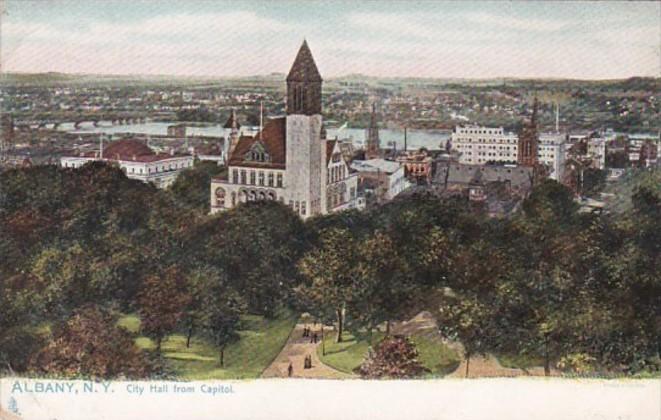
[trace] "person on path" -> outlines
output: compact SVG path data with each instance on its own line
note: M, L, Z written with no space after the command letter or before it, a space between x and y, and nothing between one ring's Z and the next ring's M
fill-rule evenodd
M293 373L293 366L291 362L290 363L288 367L288 377L292 377Z

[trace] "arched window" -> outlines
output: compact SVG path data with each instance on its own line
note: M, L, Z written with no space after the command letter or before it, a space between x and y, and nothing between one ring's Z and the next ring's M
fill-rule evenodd
M216 201L216 207L225 207L225 191L222 187L218 187L215 191Z

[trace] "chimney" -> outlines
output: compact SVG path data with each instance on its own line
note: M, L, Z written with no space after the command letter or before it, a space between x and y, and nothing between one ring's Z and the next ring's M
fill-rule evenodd
M407 127L404 127L404 151L405 153L408 149L407 148Z

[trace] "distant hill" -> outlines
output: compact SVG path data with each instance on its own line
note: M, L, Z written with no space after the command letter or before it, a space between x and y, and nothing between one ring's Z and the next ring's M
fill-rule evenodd
M282 73L273 73L266 75L259 75L234 77L147 75L117 75L71 74L52 72L46 73L4 73L0 79L0 85L66 85L89 84L110 85L119 83L123 85L168 84L186 85L215 84L239 84L275 86L284 82L286 75ZM603 85L616 89L638 91L658 92L661 88L661 78L645 77L634 77L626 79L608 80L544 79L491 78L487 79L438 78L399 77L395 78L390 77L386 78L359 74L358 73L324 79L329 85L361 83L370 86L386 85L417 86L481 86L486 87L490 86L505 85L512 87L524 87L564 85L588 86L595 85Z

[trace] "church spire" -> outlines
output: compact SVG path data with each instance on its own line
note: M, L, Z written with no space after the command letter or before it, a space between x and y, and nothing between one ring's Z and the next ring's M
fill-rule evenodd
M372 159L379 158L381 154L380 147L380 141L378 129L376 106L376 103L372 103L372 112L370 116L370 123L367 131L366 138L366 159Z
M300 48L287 77L287 99L286 106L287 114L297 114L310 115L321 114L321 93L322 79L318 70L311 52L305 39Z
M240 125L237 118L236 113L234 108L233 107L230 115L224 126L224 128L228 129L237 130L237 132L240 127Z
M536 167L538 163L538 152L539 142L537 122L538 104L538 100L535 95L533 106L532 114L529 122L524 125L519 136L517 156L517 163L523 166Z

